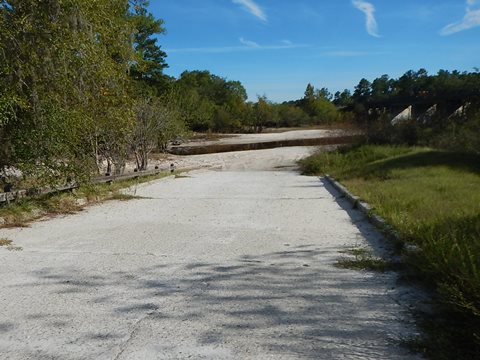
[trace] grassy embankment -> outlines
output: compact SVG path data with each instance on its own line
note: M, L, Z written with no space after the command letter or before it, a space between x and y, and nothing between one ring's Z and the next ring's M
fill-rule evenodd
M431 289L435 297L434 302L437 312L430 317L425 315L419 318L419 324L426 330L424 338L415 343L417 349L436 359L467 359L480 358L480 156L452 153L423 148L383 146L364 146L338 152L317 154L303 161L302 166L305 174L329 174L341 182L352 192L372 205L375 212L387 220L401 236L402 241L418 245L420 250L404 254L409 272Z
M171 175L169 171L156 175L148 176L122 181L118 181L108 184L83 185L73 191L33 198L25 198L0 207L0 218L3 219L3 226L0 222L0 228L5 227L25 227L31 222L43 217L75 213L90 205L110 200L128 200L141 198L137 196L121 191L139 184L163 178ZM179 176L177 172L174 176Z

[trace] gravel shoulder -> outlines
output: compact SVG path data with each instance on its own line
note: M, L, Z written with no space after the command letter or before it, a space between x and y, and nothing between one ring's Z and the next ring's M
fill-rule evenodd
M398 344L400 339L416 334L407 308L412 290L398 285L395 273L376 273L340 269L334 266L342 250L357 246L368 246L382 252L383 237L358 213L336 198L317 178L302 176L290 170L296 159L312 152L313 148L283 148L252 152L206 155L200 160L217 164L222 171L205 170L192 171L186 177L166 179L138 186L128 191L144 198L125 202L111 202L89 208L81 213L35 223L29 228L0 230L0 236L10 239L24 250L12 252L0 247L0 359L372 359L416 359Z

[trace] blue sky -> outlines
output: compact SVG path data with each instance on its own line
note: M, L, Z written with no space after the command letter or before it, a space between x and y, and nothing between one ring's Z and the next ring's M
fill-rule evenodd
M206 70L230 80L240 80L247 90L250 100L256 99L256 95L265 95L271 100L277 102L301 98L308 82L318 88L327 87L333 92L347 88L352 89L362 77L372 80L384 73L396 78L411 69L425 68L431 73L435 73L440 69L471 71L475 67L480 67L480 0L150 0L150 10L155 16L164 20L167 34L159 37L159 43L168 55L167 61L170 67L165 73L177 77L185 70Z

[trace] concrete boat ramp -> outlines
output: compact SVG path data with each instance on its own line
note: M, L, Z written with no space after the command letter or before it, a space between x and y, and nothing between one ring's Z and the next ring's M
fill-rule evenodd
M198 170L179 178L170 178L146 184L128 190L142 198L126 202L111 202L91 207L80 213L37 222L28 228L0 230L0 238L11 238L18 251L0 248L0 359L361 359L417 359L400 344L402 339L415 335L415 330L408 308L414 294L412 290L398 285L396 273L379 273L341 269L335 266L341 251L355 247L368 247L377 252L385 251L383 238L360 214L353 210L318 178L302 176L291 169L297 159L313 152L313 148L285 148L243 153L236 157L231 152L218 170ZM215 154L215 162L223 155Z

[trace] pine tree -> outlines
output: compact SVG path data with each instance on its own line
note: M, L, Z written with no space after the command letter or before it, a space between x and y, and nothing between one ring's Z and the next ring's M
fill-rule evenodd
M136 30L134 37L134 47L138 56L137 63L133 65L130 73L133 78L144 82L156 88L161 91L164 86L167 79L163 72L164 69L168 67L166 60L167 55L157 43L155 35L164 34L166 31L164 27L164 21L160 19L155 19L153 15L148 12L147 8L149 4L149 0L135 0L130 1L131 9L131 19Z

